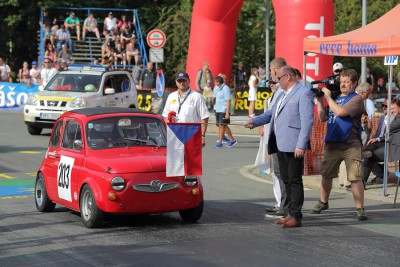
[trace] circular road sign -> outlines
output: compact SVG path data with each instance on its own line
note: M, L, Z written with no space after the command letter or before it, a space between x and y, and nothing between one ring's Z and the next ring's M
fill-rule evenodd
M147 41L148 45L152 48L162 48L165 44L166 40L166 36L163 31L162 31L158 29L153 29L155 30L150 31L147 36Z

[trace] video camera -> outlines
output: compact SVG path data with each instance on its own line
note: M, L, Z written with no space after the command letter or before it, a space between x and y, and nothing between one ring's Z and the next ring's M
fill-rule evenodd
M324 94L321 88L318 87L314 88L313 85L316 84L324 84L326 88L330 90L332 98L335 98L341 94L340 87L340 75L332 75L323 80L318 80L310 82L312 86L311 90L314 94L316 97L323 96Z

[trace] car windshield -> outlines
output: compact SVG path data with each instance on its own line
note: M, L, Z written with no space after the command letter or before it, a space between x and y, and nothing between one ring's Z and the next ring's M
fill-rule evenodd
M89 121L86 126L86 136L88 145L91 149L96 150L119 147L142 146L166 146L166 132L165 127L161 120L153 118L133 116L120 116L116 117L110 117Z
M58 73L50 82L46 87L46 90L53 91L63 91L84 92L97 92L99 89L101 80L101 76L99 75L76 74Z

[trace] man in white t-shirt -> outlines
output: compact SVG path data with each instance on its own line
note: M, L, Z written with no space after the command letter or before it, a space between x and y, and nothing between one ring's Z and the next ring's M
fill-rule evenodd
M209 112L206 105L204 98L201 94L193 90L189 87L190 81L188 74L184 71L180 71L176 76L175 79L178 90L170 94L167 99L162 115L167 123L172 121L169 121L169 116L170 112L175 112L176 116L175 122L186 123L201 123L202 143L205 147L205 134L207 129L207 125L209 117Z
M9 66L3 61L3 58L0 58L0 82L12 82L11 74L11 70Z
M30 70L31 84L34 85L38 85L38 78L40 74L40 71L37 66L37 62L35 61L33 61L31 65L32 65L32 68Z
M45 58L44 63L44 67L40 72L40 83L39 83L42 87L43 90L47 84L52 78L52 77L58 73L58 72L52 65L52 60L48 58Z

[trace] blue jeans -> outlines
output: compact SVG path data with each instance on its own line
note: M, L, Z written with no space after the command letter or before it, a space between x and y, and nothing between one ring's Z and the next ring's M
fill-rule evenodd
M57 41L56 48L58 52L60 51L63 44L67 44L69 49L70 53L73 53L72 40L70 39L64 39L66 40L61 40Z

